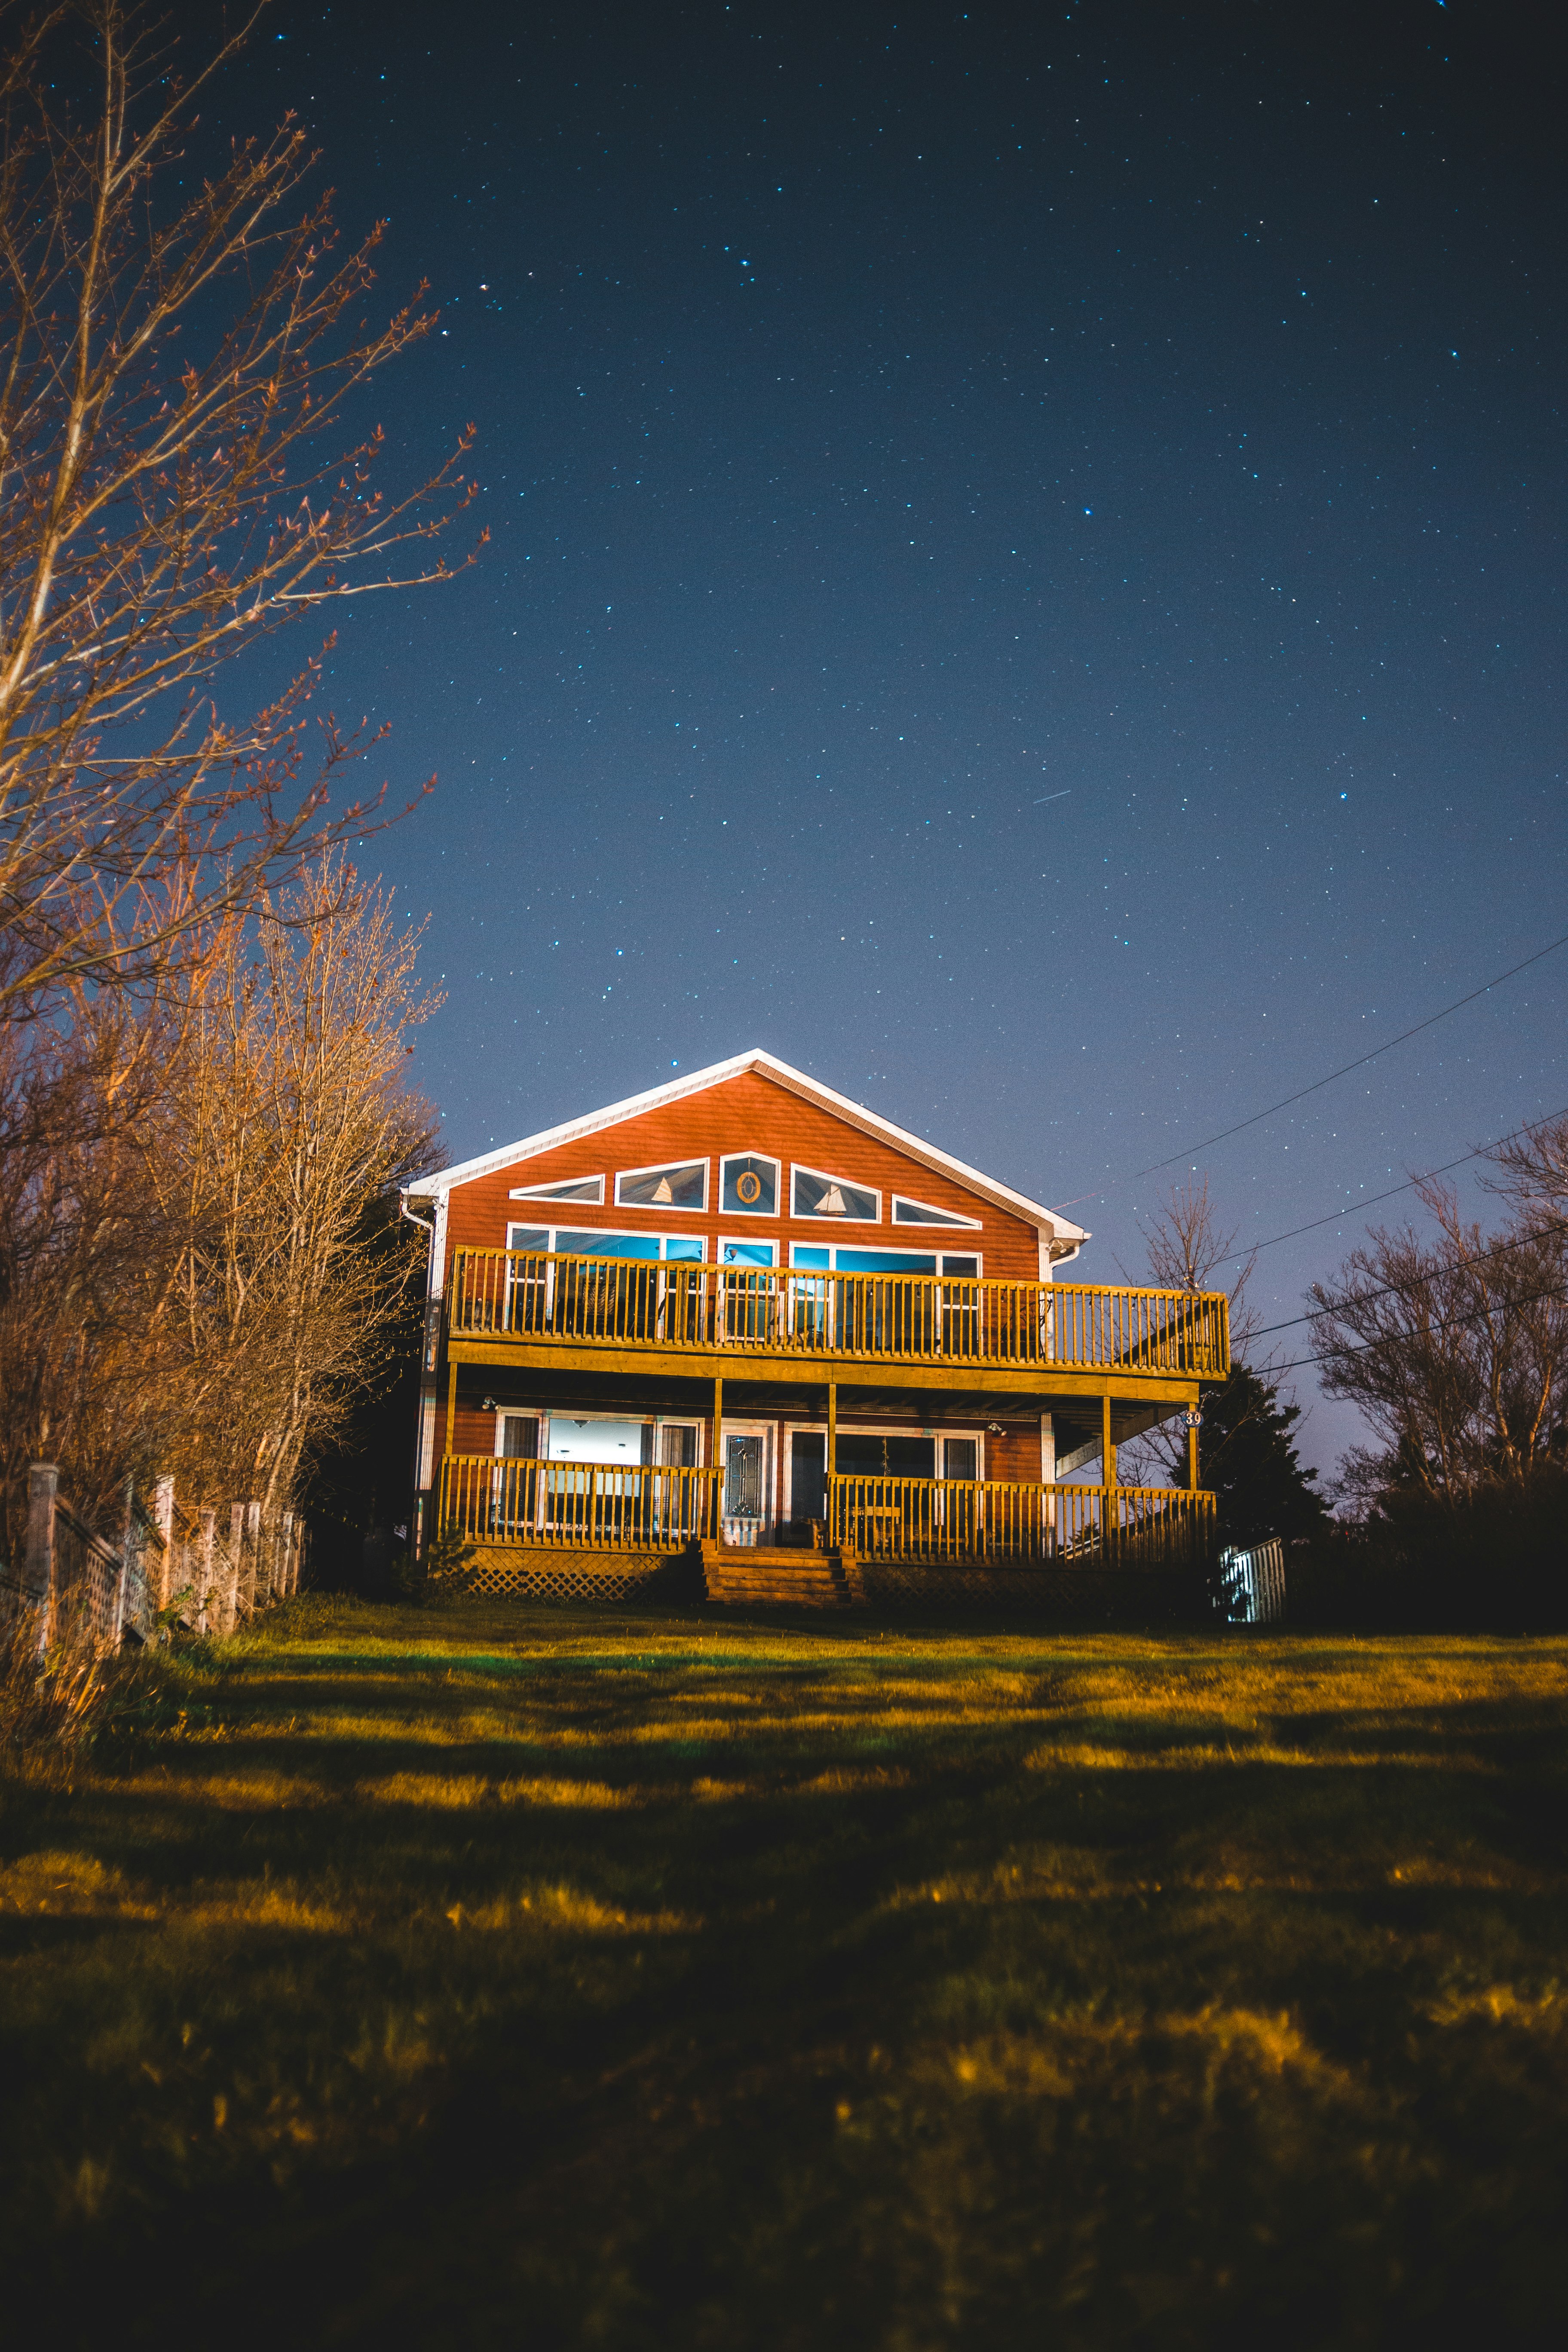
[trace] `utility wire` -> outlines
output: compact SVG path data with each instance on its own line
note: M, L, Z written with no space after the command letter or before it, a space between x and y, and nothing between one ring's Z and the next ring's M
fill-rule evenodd
M1568 1220L1558 1220L1463 1259L1462 1265L1465 1270L1554 1234L1568 1232ZM1418 1277L1417 1283L1393 1283L1369 1293L1358 1294L1350 1303L1361 1307L1390 1296L1408 1296L1425 1277ZM1320 1308L1269 1327L1263 1327L1248 1335L1249 1339L1259 1338L1313 1320L1332 1308Z
M1134 1181L1227 1139L1313 1094L1445 1019L1567 944L1566 933L1458 1000L1338 1069L1231 1127L1113 1182L1100 1192L1078 1197L1076 1201L1058 1204L1062 1209L1086 1200L1101 1198L1117 1184Z
M1355 1345L1334 1349L1280 1366L1267 1367L1271 1378L1278 1378L1294 1370L1331 1363L1389 1345L1389 1337L1385 1336ZM1427 1328L1434 1331L1442 1331L1481 1320L1490 1312L1489 1308L1481 1308L1466 1315L1453 1317ZM1557 1285L1513 1303L1517 1306L1531 1305L1550 1298L1561 1298L1563 1293Z
M1361 1200L1342 1210L1316 1219L1279 1235L1246 1245L1217 1263L1230 1264L1252 1255L1264 1249L1330 1223L1342 1223L1345 1218L1453 1170L1521 1136L1529 1135L1558 1119L1568 1118L1568 1105L1562 1109L1524 1126L1468 1152L1451 1161L1383 1192Z

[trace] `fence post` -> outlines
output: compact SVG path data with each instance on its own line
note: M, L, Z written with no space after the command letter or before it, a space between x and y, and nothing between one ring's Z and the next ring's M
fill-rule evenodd
M247 1616L253 1612L256 1606L261 1505L258 1499L243 1505L243 1534L238 1596Z
M233 1634L237 1622L238 1583L242 1544L243 1506L237 1504L231 1507L229 1531L225 1551L220 1611L219 1632L225 1635Z
M294 1513L290 1510L283 1513L281 1553L281 1597L289 1598L294 1591L296 1564L294 1537Z
M174 1478L164 1474L156 1480L153 1488L153 1524L162 1541L153 1605L155 1612L168 1607L173 1593L174 1549Z
M198 1515L199 1529L196 1605L195 1613L197 1631L205 1635L213 1630L208 1620L209 1603L213 1591L216 1529L216 1509L209 1506L202 1507Z
M55 1569L55 1514L58 1476L58 1465L37 1462L30 1466L27 1522L23 1583L23 1605L38 1608L39 1613L38 1648L40 1654L47 1649L52 1628Z

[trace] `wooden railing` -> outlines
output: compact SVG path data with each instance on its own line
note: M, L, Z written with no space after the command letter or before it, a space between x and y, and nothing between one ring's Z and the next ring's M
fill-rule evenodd
M463 1249L455 1254L447 1311L453 1338L511 1338L528 1345L612 1345L618 1349L722 1349L796 1357L843 1357L888 1362L1058 1367L1222 1380L1229 1370L1227 1302L1225 1294L894 1274L847 1274L792 1268L730 1268L701 1264Z
M835 1475L827 1479L826 1540L868 1559L1160 1567L1194 1564L1207 1556L1214 1535L1215 1496L1185 1490ZM441 1462L437 1531L477 1544L592 1549L679 1551L716 1533L719 1475L711 1469L552 1463L484 1455L447 1456Z
M885 1559L1150 1567L1196 1566L1206 1558L1213 1542L1216 1500L1212 1493L1178 1489L1044 1485L1031 1482L924 1480L877 1475L834 1475L828 1479L828 1540L868 1559Z
M481 1544L526 1544L585 1549L679 1551L712 1532L714 1491L720 1474L711 1469L656 1465L581 1465L489 1456L453 1456L441 1461L437 1529Z

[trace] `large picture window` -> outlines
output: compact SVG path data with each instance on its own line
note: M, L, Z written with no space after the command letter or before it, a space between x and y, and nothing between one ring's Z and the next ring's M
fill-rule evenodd
M798 1166L793 1168L793 1215L797 1218L821 1218L845 1222L880 1222L880 1193L854 1184L846 1179Z
M704 1160L694 1162L674 1163L654 1168L623 1171L616 1176L616 1204L699 1212L706 1206L708 1162Z
M703 1238L690 1235L665 1236L654 1234L533 1228L514 1224L509 1226L508 1249L531 1253L632 1259L700 1262L706 1254Z

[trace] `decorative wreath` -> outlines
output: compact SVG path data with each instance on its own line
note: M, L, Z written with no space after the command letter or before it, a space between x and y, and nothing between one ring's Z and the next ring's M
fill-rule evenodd
M736 1186L737 1197L742 1204L749 1206L759 1201L762 1196L763 1187L761 1180L754 1171L745 1170L739 1178Z

